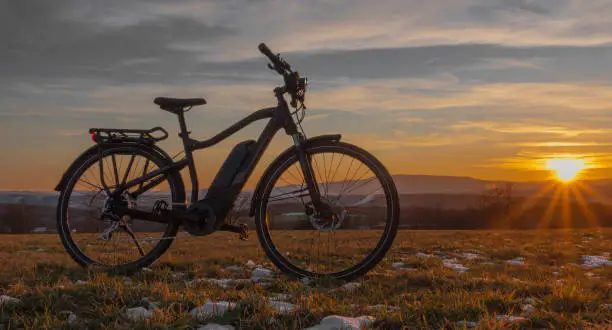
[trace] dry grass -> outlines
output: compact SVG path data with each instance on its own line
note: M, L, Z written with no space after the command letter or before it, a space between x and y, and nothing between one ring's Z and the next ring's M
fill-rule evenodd
M258 329L301 329L316 324L324 317L331 314L349 316L372 315L378 320L369 328L384 329L421 328L460 328L459 321L477 321L480 328L612 328L612 310L604 304L612 304L612 266L587 269L581 267L582 255L602 255L612 252L612 230L592 231L560 231L400 231L392 250L380 265L360 280L361 286L352 291L341 288L342 283L312 283L308 285L280 276L267 287L252 283L240 283L228 289L209 283L186 285L185 280L207 277L249 279L252 271L244 266L249 259L276 272L276 268L267 261L256 237L246 242L240 241L235 234L219 233L206 237L178 240L148 272L141 272L128 278L101 273L89 273L78 267L66 253L56 235L0 235L0 293L21 299L23 304L0 307L0 322L6 329L77 328L102 329L186 329L210 322L233 325L237 328ZM209 299L237 302L239 307L224 315L204 320L194 320L188 311ZM142 297L157 304L151 319L141 322L130 321L126 316L126 309L146 305ZM280 293L288 294L285 300L298 306L297 311L287 314L276 313L266 302L267 298ZM470 269L463 274L445 266L440 258L452 258ZM496 319L496 315L525 315L527 322L511 324ZM72 311L78 320L70 326L61 311ZM506 260L524 258L525 266L507 265ZM408 270L393 268L391 263L403 261ZM535 309L527 316L521 308L530 303ZM467 252L480 255L485 259L465 257ZM240 270L226 270L231 265L241 265ZM433 256L415 256L419 251ZM367 308L373 305L387 305L376 309ZM88 284L75 284L80 279Z

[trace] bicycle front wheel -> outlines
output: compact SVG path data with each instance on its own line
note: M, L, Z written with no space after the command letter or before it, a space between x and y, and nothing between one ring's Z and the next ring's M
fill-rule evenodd
M261 244L270 260L283 272L298 277L318 278L325 277L346 280L361 276L376 266L383 258L391 246L396 235L399 218L399 198L393 179L386 169L373 155L358 147L347 143L331 141L310 143L306 148L322 200L331 207L335 215L333 221L318 219L312 213L313 207L297 153L286 153L273 164L263 180L263 192L258 201L255 217L257 231Z

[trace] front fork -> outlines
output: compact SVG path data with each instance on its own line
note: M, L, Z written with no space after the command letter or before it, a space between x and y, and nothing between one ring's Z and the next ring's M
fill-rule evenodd
M293 140L297 151L300 164L309 193L312 202L316 212L323 218L331 218L333 215L332 211L329 206L321 201L321 196L318 187L318 183L312 167L312 158L310 154L308 154L303 146L304 139L303 135L299 133L292 134Z

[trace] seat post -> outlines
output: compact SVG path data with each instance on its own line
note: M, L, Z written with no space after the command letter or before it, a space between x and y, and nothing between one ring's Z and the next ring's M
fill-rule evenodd
M185 146L187 145L187 140L188 142L190 132L187 129L184 113L183 109L180 109L180 110L176 112L178 116L180 130L179 137L181 137L183 141Z

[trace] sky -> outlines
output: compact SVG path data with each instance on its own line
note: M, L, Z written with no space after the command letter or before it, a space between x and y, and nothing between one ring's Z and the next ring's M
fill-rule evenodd
M344 141L361 146L379 158L392 174L454 175L494 180L542 180L550 174L542 167L546 159L567 155L584 159L590 166L588 178L612 177L612 29L612 2L605 0L465 0L447 1L385 0L289 1L281 0L219 1L141 1L32 0L0 2L0 147L0 190L51 190L74 158L92 144L87 132L90 127L145 128L164 126L172 135L159 145L173 155L180 150L176 117L157 108L151 101L157 96L205 98L209 104L194 108L186 115L193 138L207 139L255 110L276 104L271 90L283 81L266 67L267 60L256 48L263 41L310 80L306 99L307 115L303 125L308 136L341 132ZM258 122L214 147L196 152L201 187L206 187L235 143L256 137L266 123ZM293 141L280 131L247 185L253 185L267 165Z

